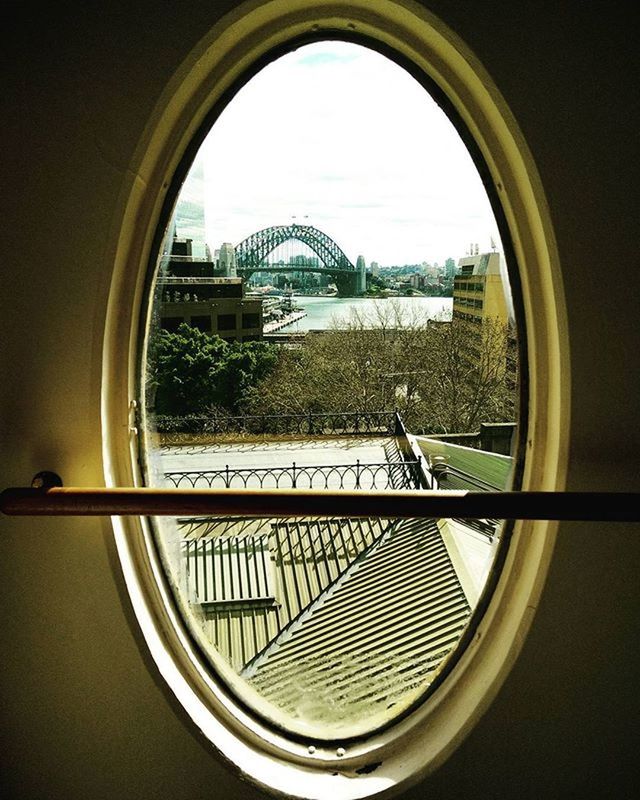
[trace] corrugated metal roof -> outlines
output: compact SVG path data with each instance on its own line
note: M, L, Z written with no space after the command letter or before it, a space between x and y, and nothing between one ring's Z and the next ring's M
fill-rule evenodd
M384 534L390 524L389 520L371 519L292 519L279 520L207 519L182 521L187 595L199 610L198 616L206 636L222 656L239 671L319 596L339 579L350 564ZM260 569L255 573L256 559L244 562L239 556L253 550L260 558ZM264 549L268 541L269 564L264 563ZM259 578L264 570L268 578Z
M427 688L445 658L457 642L471 611L436 523L430 520L392 522L378 539L347 567L340 579L328 587L261 652L250 662L242 673L266 699L286 713L315 723L336 722L405 704L413 695Z
M326 727L398 712L429 686L466 626L472 610L451 557L456 557L435 521L325 518L256 519L200 519L180 520L182 547L181 584L197 619L216 652L253 685L264 698L289 716ZM488 454L436 443L434 447L475 472L483 469L503 475L509 463L505 458L486 460ZM385 457L392 466L401 458L395 440L386 446Z

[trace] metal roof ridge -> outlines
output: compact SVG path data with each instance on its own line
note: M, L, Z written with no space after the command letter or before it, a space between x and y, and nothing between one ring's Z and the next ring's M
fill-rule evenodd
M397 520L389 520L389 523L373 541L370 545L365 548L313 601L306 606L269 642L265 648L254 656L245 666L240 673L242 677L249 678L253 677L262 664L268 659L272 652L276 652L282 644L288 640L298 628L304 624L305 620L326 602L342 584L350 578L360 567L371 553L375 551L391 534L393 528L397 524Z

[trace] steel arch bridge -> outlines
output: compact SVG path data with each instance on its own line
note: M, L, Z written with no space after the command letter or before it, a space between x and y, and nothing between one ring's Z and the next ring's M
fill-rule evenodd
M358 293L358 272L342 250L329 236L313 226L292 224L266 228L251 235L235 247L237 274L247 279L256 271L281 272L311 272L329 274L335 281L340 296L352 296ZM289 240L297 240L303 243L317 254L323 266L292 265L286 266L268 265L265 260L272 251Z

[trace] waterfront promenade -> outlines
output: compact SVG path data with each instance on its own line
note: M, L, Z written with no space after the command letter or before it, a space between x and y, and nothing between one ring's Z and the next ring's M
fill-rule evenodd
M266 334L275 332L286 326L296 323L301 319L306 316L307 312L304 310L299 310L288 314L282 318L271 322L265 323L263 327L263 332Z

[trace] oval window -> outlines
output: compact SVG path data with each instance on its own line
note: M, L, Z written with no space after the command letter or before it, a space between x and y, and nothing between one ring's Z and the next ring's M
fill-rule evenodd
M366 515L368 491L498 491L514 487L514 449L518 426L519 348L503 238L478 167L453 124L426 89L401 66L370 48L340 40L309 43L272 61L242 87L214 121L174 194L170 218L160 233L149 300L144 362L144 469L147 485L180 488L305 489L362 491L362 516L347 519L332 515L328 499L325 517L194 517L153 519L155 541L177 607L213 672L252 713L286 731L318 741L355 738L386 728L415 708L440 685L464 649L493 588L510 530L498 520L374 518Z

